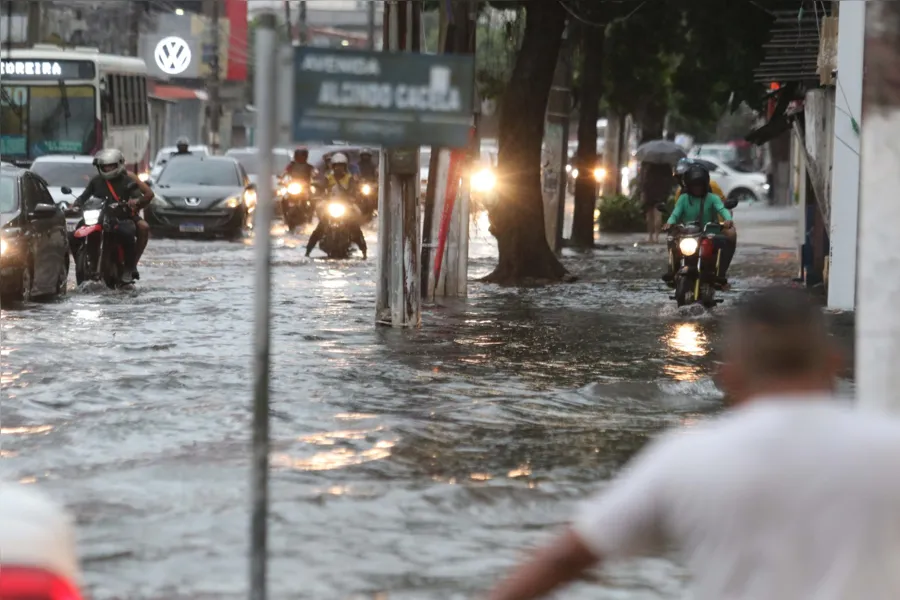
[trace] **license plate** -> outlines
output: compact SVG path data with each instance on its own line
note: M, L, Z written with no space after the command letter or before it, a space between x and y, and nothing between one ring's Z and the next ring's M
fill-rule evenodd
M204 232L204 225L200 224L183 224L179 226L180 232L189 233L200 233Z
M67 222L66 227L68 232L70 232L70 233L75 231L77 227L77 222Z

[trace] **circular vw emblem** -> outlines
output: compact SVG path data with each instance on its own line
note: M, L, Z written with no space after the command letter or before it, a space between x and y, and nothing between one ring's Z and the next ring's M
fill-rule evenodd
M192 56L190 48L187 42L182 38L175 36L170 36L159 41L155 49L154 55L157 66L165 73L171 75L177 75L186 71L190 65Z

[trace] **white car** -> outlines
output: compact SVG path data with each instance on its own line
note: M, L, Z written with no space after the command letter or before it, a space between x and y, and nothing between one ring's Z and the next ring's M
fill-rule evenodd
M768 201L770 190L766 175L759 172L745 172L739 171L729 166L722 161L708 157L694 159L710 171L710 178L721 188L727 199L736 200L743 204L759 201Z
M97 168L93 166L93 156L85 155L46 155L35 158L30 170L39 175L47 182L48 188L55 203L66 202L70 204L80 195L94 176L98 174ZM65 194L61 191L63 187L71 188L72 194Z
M142 177L146 182L147 179L156 180L169 158L177 152L177 146L163 147L157 154L156 158L151 164L151 169L146 178ZM205 145L192 145L187 149L194 154L209 155L211 154L209 147Z
M65 509L45 496L32 486L4 482L0 484L0 548L4 549L0 555L0 598L27 598L81 600L79 589L81 576L77 559L75 533L72 519Z
M699 144L693 146L688 153L689 157L729 162L734 162L737 158L737 151L734 146L727 144Z

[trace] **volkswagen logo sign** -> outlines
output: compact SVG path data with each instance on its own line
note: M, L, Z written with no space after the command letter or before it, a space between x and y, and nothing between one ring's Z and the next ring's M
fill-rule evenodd
M192 57L192 53L188 43L182 38L175 36L171 36L161 39L156 46L154 53L155 61L160 70L169 75L178 75L184 73L190 65Z
M185 198L184 201L187 206L194 207L199 206L201 202L200 198L193 197L191 198Z

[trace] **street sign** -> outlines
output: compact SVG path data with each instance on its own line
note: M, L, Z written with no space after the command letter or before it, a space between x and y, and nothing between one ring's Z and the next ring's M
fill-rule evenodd
M302 47L297 47L295 52L293 136L296 141L324 141L340 139L389 147L413 147L424 145L463 147L468 144L473 112L474 59L466 55L433 55L393 52L379 52Z

